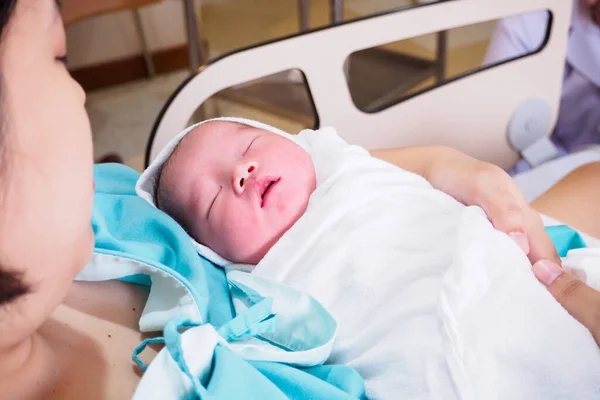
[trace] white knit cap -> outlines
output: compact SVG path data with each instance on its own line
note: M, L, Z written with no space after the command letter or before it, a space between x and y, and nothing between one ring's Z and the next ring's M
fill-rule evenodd
M300 141L294 140L294 136L269 125L255 121L241 118L215 118L198 123L187 128L178 134L165 146L142 174L136 184L136 194L156 208L156 198L155 200L156 189L162 168L169 158L180 141L189 133L197 127L206 123L216 121L233 122L272 132L290 139L304 148L305 146ZM224 267L233 263L221 256L208 247L197 242L191 237L192 242L199 254L219 266Z

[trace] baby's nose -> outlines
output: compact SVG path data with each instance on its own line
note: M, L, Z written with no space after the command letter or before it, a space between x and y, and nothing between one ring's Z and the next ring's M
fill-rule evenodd
M247 185L248 180L258 167L257 163L253 161L245 162L238 163L235 167L233 177L233 187L236 194L239 195L243 193Z

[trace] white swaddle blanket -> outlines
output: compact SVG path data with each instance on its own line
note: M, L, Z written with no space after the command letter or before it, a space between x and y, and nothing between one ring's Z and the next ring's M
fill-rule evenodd
M330 129L302 132L298 138L310 152L317 174L317 188L304 215L274 246L251 273L284 283L311 294L329 310L339 323L339 335L329 362L352 366L364 377L369 397L379 399L595 399L600 398L600 351L589 332L568 314L533 276L530 263L518 246L504 234L495 231L479 208L463 206L448 196L434 189L422 178L369 156L364 149L346 144ZM585 250L593 257L599 257L594 251Z

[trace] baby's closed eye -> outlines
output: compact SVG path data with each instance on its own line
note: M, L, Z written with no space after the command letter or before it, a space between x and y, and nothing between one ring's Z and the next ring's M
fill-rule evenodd
M243 156L245 156L248 151L251 147L252 145L258 137L259 136L255 136L249 143L242 155Z
M210 215L212 209L219 195L223 188L223 186L220 186L219 190L218 190L210 204L207 211L206 216L205 218L208 219Z

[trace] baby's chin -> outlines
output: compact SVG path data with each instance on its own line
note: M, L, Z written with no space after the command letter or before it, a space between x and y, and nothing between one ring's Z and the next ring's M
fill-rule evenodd
M231 255L226 258L235 263L240 264L245 264L256 265L264 258L269 251L287 230L287 229L266 240L263 240L262 243L256 243L250 248L243 249L239 247L227 252Z
M313 174L307 174L305 181L301 184L285 189L293 192L288 196L283 196L285 207L274 212L270 210L270 214L262 223L249 228L249 232L238 232L233 235L237 240L226 238L219 240L215 247L209 246L225 258L237 264L243 264L256 265L265 257L270 250L281 238L305 213L311 196L316 186L316 179L313 168L310 170Z
M229 229L219 232L215 232L204 242L201 237L196 237L196 240L208 247L224 258L236 264L248 264L255 265L259 263L276 243L300 218L303 214L306 208L306 204L301 205L303 206L298 205L293 212L288 212L287 215L279 215L278 218L271 218L263 220L259 223L252 223L248 224L240 223L235 226L233 230Z
M269 251L302 215L305 209L305 207L286 224L270 232L262 230L259 235L257 231L252 235L241 235L237 237L252 237L250 241L247 240L242 243L227 243L221 242L223 251L222 256L231 261L238 264L245 264L256 265L266 256Z
M271 246L265 250L261 250L261 251L254 254L243 259L243 261L237 262L243 264L256 265L264 258L272 246Z

